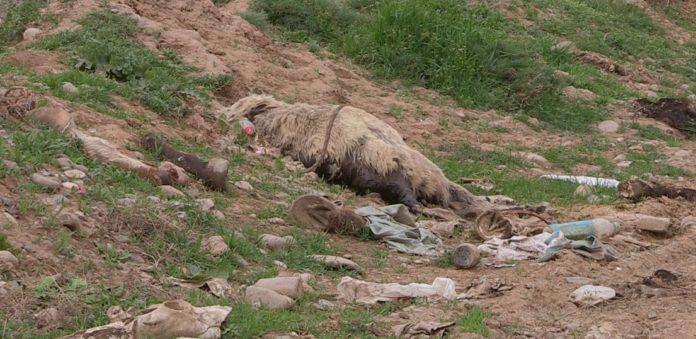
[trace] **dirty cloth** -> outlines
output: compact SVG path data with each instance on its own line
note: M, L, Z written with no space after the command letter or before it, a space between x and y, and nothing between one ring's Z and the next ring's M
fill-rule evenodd
M428 336L429 338L438 337L442 337L449 328L455 324L454 322L443 323L431 321L420 321L418 322L411 322L392 326L392 330L394 335L401 338L419 338L423 336Z
M516 260L527 260L536 259L541 262L547 261L552 259L560 252L564 250L570 250L574 253L585 257L597 260L616 260L618 256L617 251L609 245L601 242L595 236L589 236L587 239L575 240L566 239L562 231L558 231L553 233L544 232L533 236L514 236L508 239L493 238L478 246L479 251L494 257L497 261Z
M448 278L436 277L432 284L412 283L407 285L403 285L396 283L386 283L386 284L362 281L347 276L342 278L337 287L339 298L349 302L356 302L366 304L374 304L378 302L396 301L396 300L412 298L443 298L447 300L454 300L460 296L456 294L456 286L454 281Z
M444 254L444 248L442 240L428 229L412 227L403 224L402 222L407 221L410 215L406 206L398 204L396 205L391 205L380 208L368 206L357 209L355 212L367 220L367 224L375 238L385 241L391 247L399 251L404 253L428 256L439 256Z
M618 252L610 245L601 243L595 236L589 236L585 239L579 240L572 240L565 238L562 232L558 231L553 233L551 237L546 240L547 247L539 261L547 261L553 258L560 252L567 249L578 255L596 260L608 260L610 261L618 259Z
M81 331L65 337L72 339L103 338L164 338L187 337L209 339L221 337L221 326L233 308L226 306L195 307L183 300L173 300L160 304L152 305L141 314L135 317L123 312L109 324Z
M542 175L541 178L552 179L573 182L579 184L583 184L591 186L596 186L614 188L618 187L620 182L614 179L593 177L583 176L578 176L560 175L552 174L550 175Z

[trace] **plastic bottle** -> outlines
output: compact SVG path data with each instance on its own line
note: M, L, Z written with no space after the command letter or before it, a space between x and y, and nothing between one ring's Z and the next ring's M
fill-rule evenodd
M597 218L595 219L578 221L566 223L549 225L553 232L560 231L569 239L578 240L585 239L591 236L593 236L599 239L604 239L618 233L620 226L618 223L609 221L609 220L601 218Z
M247 135L254 135L255 131L255 129L254 125L249 119L245 118L244 118L240 120L240 125L241 127Z

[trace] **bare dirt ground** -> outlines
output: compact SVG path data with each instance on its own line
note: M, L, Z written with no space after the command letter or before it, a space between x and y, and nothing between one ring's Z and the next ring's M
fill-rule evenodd
M430 282L436 277L453 278L461 288L481 279L504 282L513 288L494 297L455 304L441 303L424 304L425 308L442 310L439 321L455 319L473 303L494 313L487 323L492 337L637 337L694 337L696 327L696 228L684 229L677 227L682 218L694 214L696 202L659 198L636 203L621 202L610 205L587 205L558 208L552 206L558 220L575 220L605 216L625 221L637 213L671 218L677 226L673 237L658 237L626 227L620 233L654 245L646 248L613 239L607 242L618 249L621 258L611 262L595 262L569 253L547 263L523 261L510 268L494 268L484 265L468 270L440 267L429 261L391 252L384 263L378 265L369 254L372 249L386 249L384 245L347 236L329 235L330 245L367 268L363 280L381 282ZM217 147L224 135L215 122L214 112L250 93L266 93L290 102L338 103L356 106L374 114L396 128L411 145L455 145L464 141L485 150L506 149L538 149L581 142L582 136L547 131L497 113L461 109L450 99L425 89L408 90L396 83L378 83L371 80L365 70L327 52L322 59L300 44L279 44L239 16L248 7L244 1L233 1L219 8L209 1L181 0L112 1L112 8L125 13L131 11L143 18L147 29L158 33L138 37L144 44L153 49L172 48L179 52L185 61L199 67L203 74L232 74L232 84L218 93L212 104L213 115L195 114L179 125L165 124L153 113L133 102L122 101L122 105L150 117L147 127L162 134ZM102 262L92 243L96 240L118 242L118 232L108 227L110 216L104 206L95 206L87 218L94 232L88 239L73 242L84 248L76 259L68 260L56 256L52 250L51 232L40 218L21 217L16 225L3 230L15 248L32 248L22 256L22 269L18 278L27 286L34 286L43 276L67 272L82 272L88 279L107 280L114 285L151 286L154 294L162 298L176 297L177 292L153 284L152 276L139 270L137 263L122 265L118 270L99 266L88 269L78 264L88 258L96 263ZM137 135L126 121L100 114L82 105L51 99L74 113L78 125L85 129L96 129L96 133L126 150L136 142ZM617 298L594 307L579 308L568 300L568 294L581 285L566 278L585 277L594 284L615 288ZM272 200L239 191L224 213L239 223L258 222L260 231L277 231L276 227L265 224L250 216ZM41 74L64 69L58 53L27 50L11 54L4 62L22 66ZM682 138L679 148L670 147L663 141L654 142L669 164L689 170L696 169L696 142ZM75 20L98 6L96 1L79 0L67 8L54 2L47 8L58 17L58 24L45 33L50 34L75 26ZM645 290L643 280L659 269L667 270L679 276L674 283L652 292ZM614 121L656 126L677 136L670 127L650 119L634 117L632 109L625 108L615 111ZM459 128L456 132L445 130L438 122L444 115L458 127L481 124L505 127L505 134L483 131L479 128ZM607 135L608 141L627 147L645 144L632 131ZM0 185L0 195L18 200L17 183L7 177ZM336 279L317 277L326 295L335 292ZM344 191L339 197L356 205L367 204L369 200ZM38 304L35 300L24 304L15 314L26 318ZM659 20L680 39L687 41L693 37L688 33ZM470 240L465 232L445 241L449 246ZM623 152L619 147L610 147L603 155L610 160ZM388 113L394 106L402 109L405 115L400 119ZM682 149L691 153L685 157L673 155ZM142 256L136 248L129 248L135 257ZM427 112L427 118L416 115L416 110ZM530 172L554 172L554 167ZM456 328L452 337L465 337ZM577 168L574 174L582 174L583 168ZM268 164L273 160L259 160Z

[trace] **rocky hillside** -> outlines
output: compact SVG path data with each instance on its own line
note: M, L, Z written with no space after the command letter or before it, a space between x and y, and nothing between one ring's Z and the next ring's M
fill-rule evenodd
M155 337L381 337L447 333L451 337L687 337L696 333L696 262L694 217L696 178L696 8L692 1L596 0L463 1L389 0L103 0L19 0L0 3L0 318L0 338L60 337L108 324L112 335L126 338L133 327L158 317L165 325L140 331ZM236 101L252 94L268 94L283 102L353 106L370 113L397 130L407 144L439 166L448 178L495 205L518 206L535 214L509 217L516 234L528 240L541 229L525 234L528 226L601 218L621 224L618 234L604 238L590 252L566 248L547 261L486 254L474 219L448 214L418 214L416 224L437 233L448 253L436 257L400 253L368 232L356 235L319 232L290 216L291 203L303 195L320 194L348 209L387 205L378 194L358 195L347 187L331 184L271 147L263 151L247 147L251 140L237 123L222 119ZM364 295L351 299L344 289L357 279L370 283L429 284L438 277L452 279L456 291L428 297L403 297L365 304ZM225 190L214 190L196 175L164 160L160 149L141 142L146 135L203 159L221 159L229 164ZM663 183L683 189L681 196L666 194L628 199L617 189L542 178L545 174L577 175ZM568 296L583 285L607 286L615 294L590 307ZM464 242L480 247L483 257L473 268L456 269L453 249ZM329 264L315 255L334 257ZM196 324L181 330L174 324Z

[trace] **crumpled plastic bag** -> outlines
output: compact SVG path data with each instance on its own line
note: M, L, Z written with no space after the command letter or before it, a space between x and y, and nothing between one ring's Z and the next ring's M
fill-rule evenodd
M444 254L444 248L442 240L431 231L426 229L407 226L394 219L397 218L402 221L409 221L405 215L408 214L407 209L404 205L397 204L378 208L372 206L368 206L360 208L355 211L358 215L362 216L367 219L367 224L370 229L373 236L385 242L391 247L400 252L419 255L430 256L439 256Z
M110 311L118 316L109 317L116 320L110 324L81 331L65 337L69 339L81 339L148 338L172 338L183 337L207 339L220 338L221 334L221 325L227 318L232 309L231 307L221 306L195 307L183 300L175 300L151 306L140 315L134 317L127 313Z
M447 300L454 300L459 297L456 293L454 281L448 278L437 277L432 284L412 283L405 285L394 283L386 283L386 284L370 282L354 279L350 277L343 277L337 287L339 298L349 302L355 302L367 304L374 304L378 302L395 301L395 300L413 298L443 298Z

